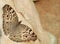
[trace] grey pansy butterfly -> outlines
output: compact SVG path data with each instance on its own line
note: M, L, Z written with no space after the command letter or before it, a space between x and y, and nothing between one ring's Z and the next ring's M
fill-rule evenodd
M13 41L18 42L31 41L29 40L35 41L37 39L37 35L33 32L31 28L26 25L22 24L21 25L21 21L18 21L18 17L15 11L10 5L6 4L5 4L2 9L3 9L3 31L6 36L9 35L9 37L8 38Z

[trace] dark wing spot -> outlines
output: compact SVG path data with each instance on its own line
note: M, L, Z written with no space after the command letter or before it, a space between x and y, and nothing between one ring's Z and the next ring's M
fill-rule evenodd
M7 16L8 18L8 15Z
M13 8L10 7L9 9L11 10Z
M31 30L30 28L29 32L33 31Z
M6 23L8 23L7 21Z
M16 12L14 11L13 9L12 13Z
M33 31L32 35L36 34L34 33Z

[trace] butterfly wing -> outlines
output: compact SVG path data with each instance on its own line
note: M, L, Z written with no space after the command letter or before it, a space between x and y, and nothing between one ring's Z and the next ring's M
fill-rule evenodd
M31 28L26 25L22 24L18 25L15 29L16 30L12 32L9 37L10 39L16 42L20 42L31 41L29 40L35 41L37 39L37 35L33 32ZM13 34L13 32L14 32L14 33Z
M9 35L8 39L9 37L11 41L12 40L16 42L21 42L33 40L33 41L37 39L37 37L30 27L26 26L28 25L20 24L22 23L18 21L18 19L17 15L15 11L11 6L6 4L5 6L4 4L3 11L3 30L5 34L6 35L10 34Z
M8 35L11 31L13 27L17 25L18 21L18 19L17 15L15 11L10 5L6 4L5 4L2 9L3 9L3 30L6 36L7 35Z

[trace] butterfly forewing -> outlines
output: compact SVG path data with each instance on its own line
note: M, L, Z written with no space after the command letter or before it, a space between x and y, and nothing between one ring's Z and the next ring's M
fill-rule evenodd
M18 22L18 18L15 11L10 5L6 4L7 5L4 5L2 9L3 9L3 30L6 36L7 35L8 35L14 26L16 26Z

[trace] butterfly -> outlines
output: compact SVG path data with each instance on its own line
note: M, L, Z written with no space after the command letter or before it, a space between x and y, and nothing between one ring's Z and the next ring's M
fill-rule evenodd
M2 16L3 20L3 31L5 35L9 37L8 38L13 41L16 42L23 42L32 40L33 41L37 40L37 36L32 30L30 27L24 24L21 24L21 21L18 21L18 17L16 12L10 5L6 4L5 4L2 9L3 11L3 16L2 14L3 18ZM10 36L8 36L8 35L9 35Z

